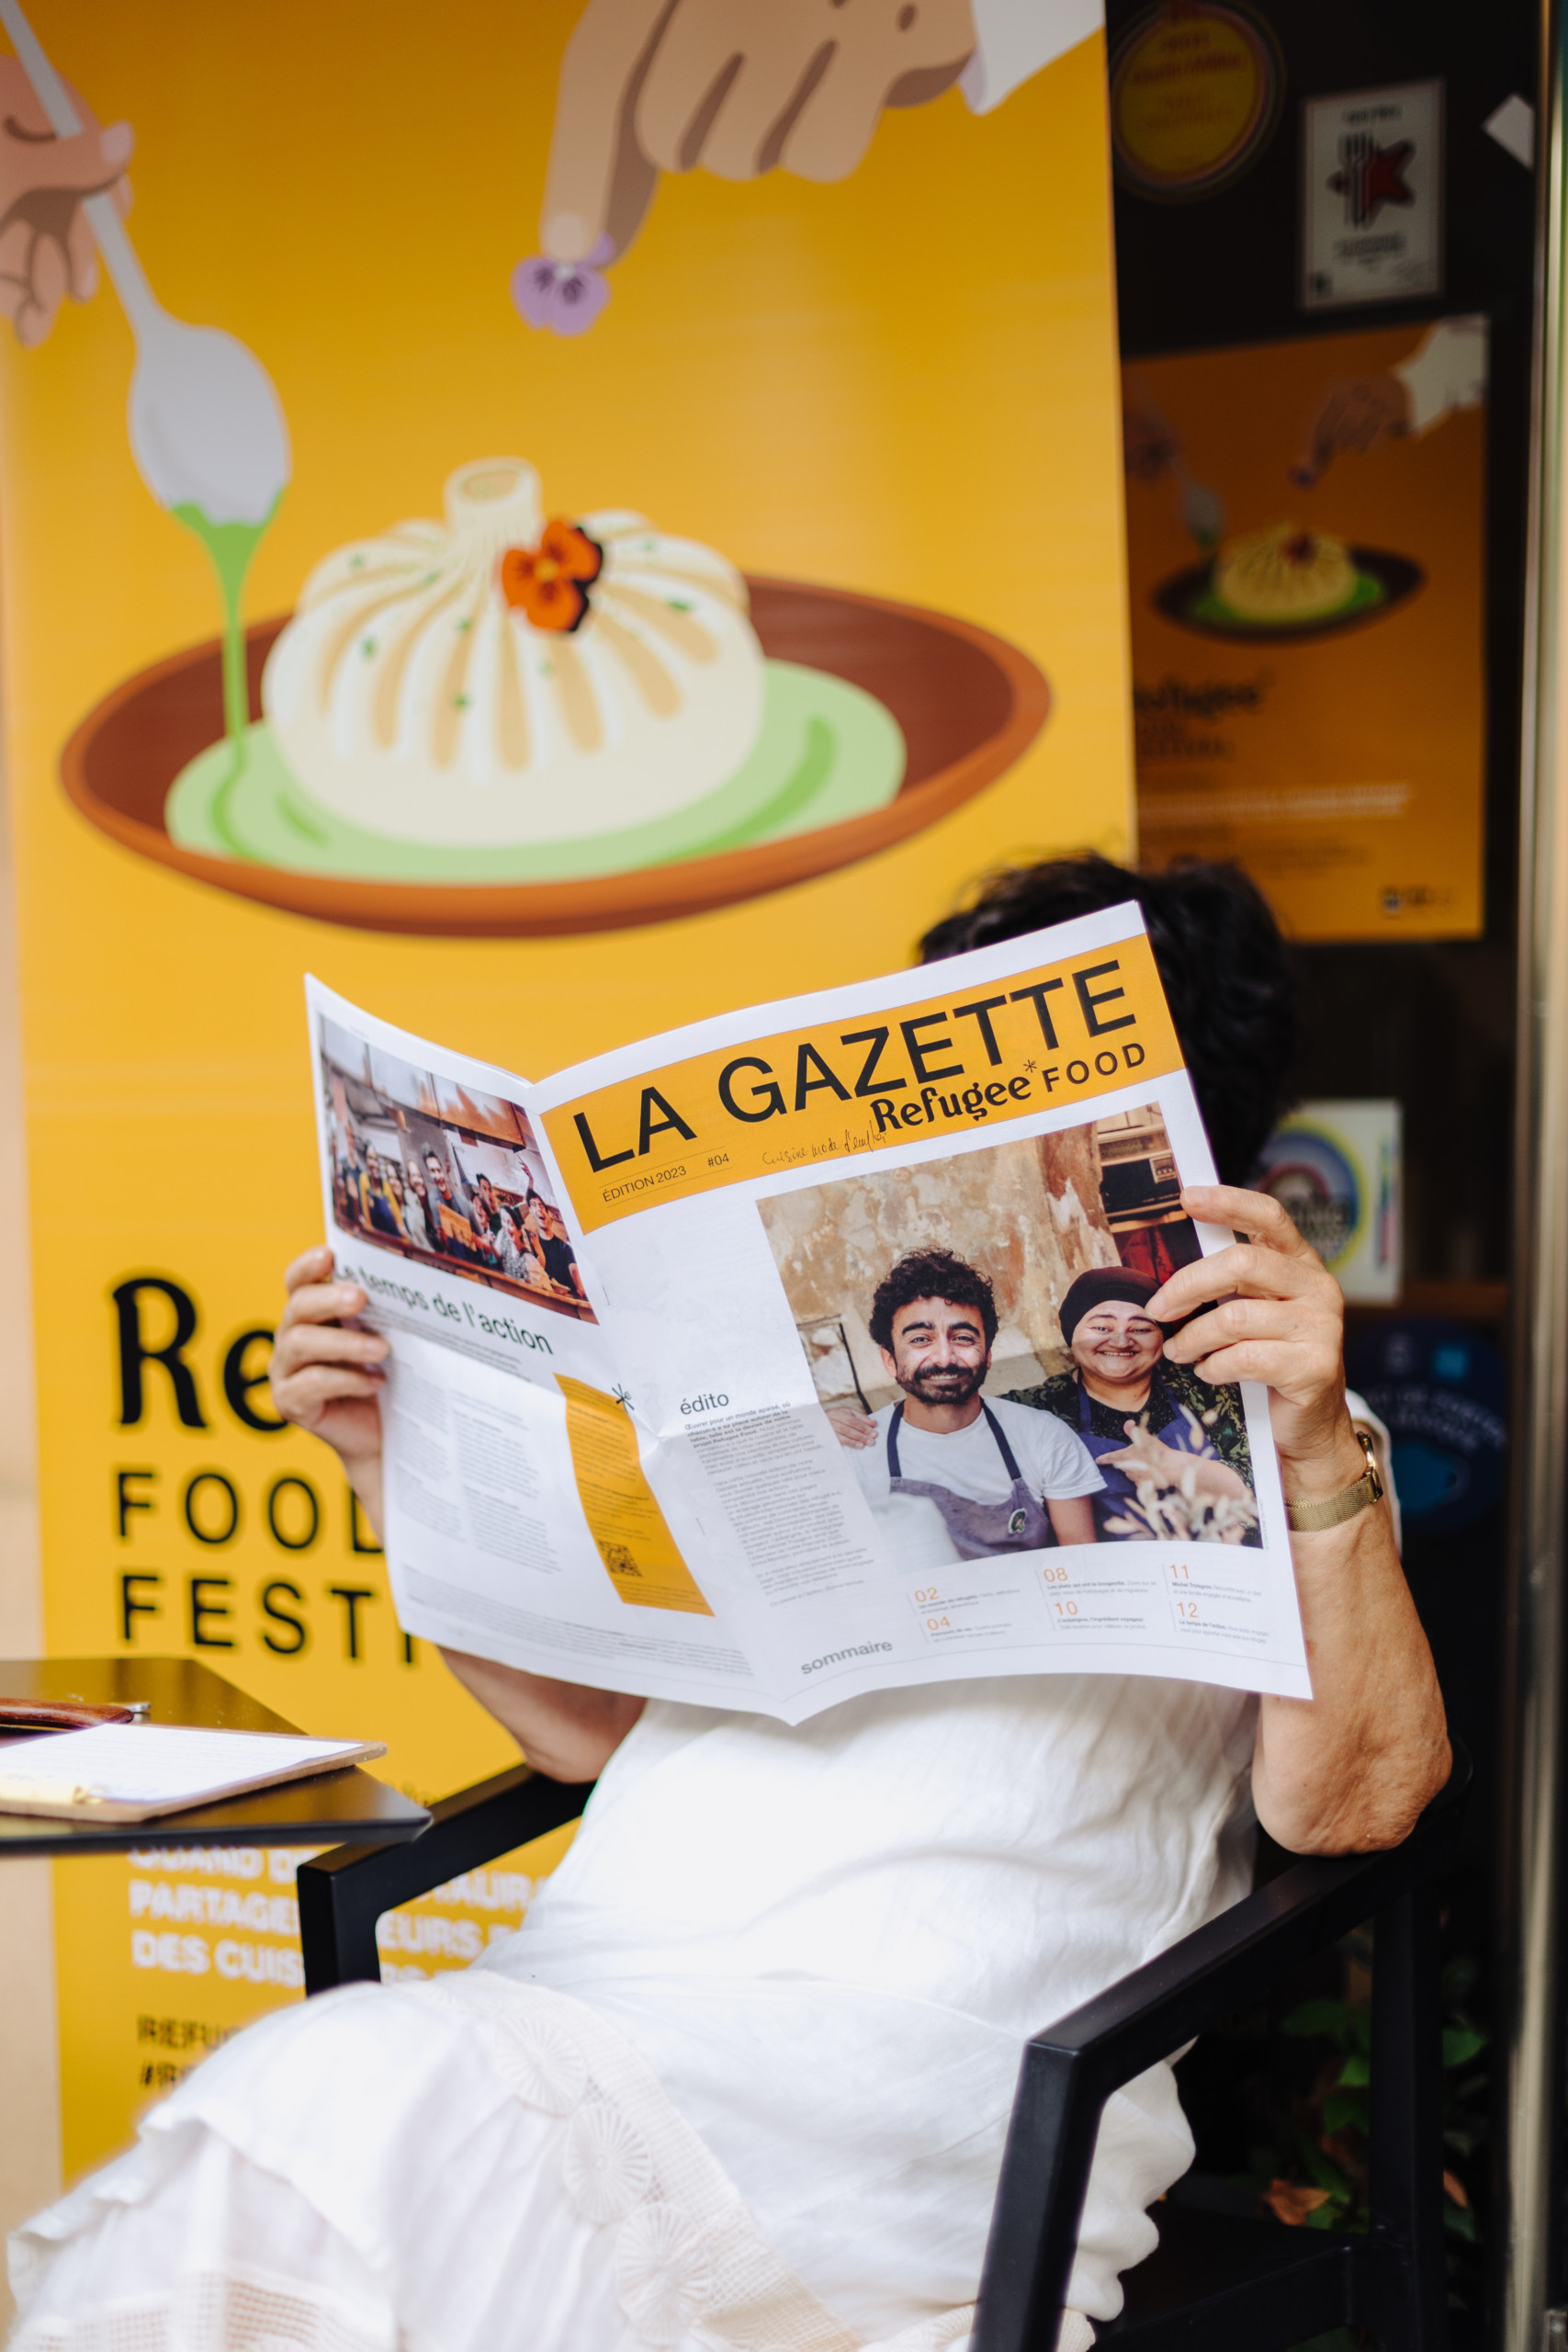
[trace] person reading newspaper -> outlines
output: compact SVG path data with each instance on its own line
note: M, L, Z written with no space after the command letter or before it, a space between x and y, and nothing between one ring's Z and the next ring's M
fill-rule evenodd
M18 2352L75 2352L130 2339L198 2351L270 2337L310 2347L607 2352L742 2343L756 2352L932 2352L967 2335L1022 2041L1233 1902L1247 1885L1253 1816L1293 1851L1368 1850L1402 1839L1450 1770L1442 1702L1383 1503L1373 1498L1345 1399L1339 1290L1278 1204L1243 1185L1279 1107L1290 992L1282 946L1260 899L1239 876L1207 868L1145 878L1094 861L1001 878L928 953L1030 930L1090 905L1141 900L1224 1181L1185 1193L1187 1209L1241 1236L1147 1299L1168 1367L1202 1384L1263 1383L1287 1496L1335 1521L1292 1539L1314 1696L1258 1698L1190 1680L1063 1673L941 1681L860 1695L792 1727L768 1716L652 1702L451 1654L447 1664L547 1774L599 1781L574 1842L514 1937L429 1984L349 1987L255 2023L205 2062L144 2121L141 2144L20 2233ZM293 1264L271 1374L279 1410L335 1448L371 1524L381 1523L380 1340L354 1327L366 1298L317 1248ZM1111 2098L1103 2115L1060 2344L1081 2352L1157 2234L1147 2211L1192 2156L1170 2065L1158 2064Z

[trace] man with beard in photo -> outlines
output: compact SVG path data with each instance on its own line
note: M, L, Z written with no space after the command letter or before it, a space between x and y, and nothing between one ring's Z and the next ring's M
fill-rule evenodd
M918 1497L936 1506L959 1558L969 1559L1096 1541L1093 1502L1103 1483L1086 1445L1058 1417L982 1396L998 1322L991 1285L984 1275L948 1250L926 1250L906 1254L877 1286L869 1318L870 1334L902 1396L874 1415L875 1442L851 1457L874 1509L893 1494Z

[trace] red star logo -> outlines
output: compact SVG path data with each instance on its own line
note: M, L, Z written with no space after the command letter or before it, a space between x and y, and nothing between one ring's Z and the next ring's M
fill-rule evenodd
M1403 175L1415 153L1414 141L1403 141L1384 150L1368 141L1369 153L1347 154L1345 167L1329 176L1328 187L1348 198L1351 220L1358 228L1374 223L1383 205L1410 206L1416 200Z

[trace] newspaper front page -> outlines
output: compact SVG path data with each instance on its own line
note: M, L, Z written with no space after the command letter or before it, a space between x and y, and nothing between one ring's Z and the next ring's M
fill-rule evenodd
M325 1213L340 1276L361 1283L391 1345L384 1407L389 1573L403 1628L448 1646L580 1683L801 1720L860 1691L964 1677L1035 1672L1151 1673L1303 1698L1311 1695L1276 1460L1261 1389L1213 1387L1167 1362L1145 1301L1172 1272L1231 1238L1184 1216L1181 1184L1213 1180L1207 1143L1135 906L895 976L702 1023L533 1083L398 1032L309 982Z

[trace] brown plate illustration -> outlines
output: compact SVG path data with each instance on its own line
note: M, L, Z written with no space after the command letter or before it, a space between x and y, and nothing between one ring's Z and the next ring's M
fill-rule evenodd
M1164 616L1198 634L1235 643L1258 644L1300 642L1341 633L1382 620L1425 584L1423 569L1409 559L1383 550L1353 546L1348 549L1359 577L1359 588L1370 582L1383 593L1373 600L1359 601L1335 614L1296 623L1247 622L1201 608L1211 591L1213 558L1174 575L1152 594L1151 602Z
M430 935L495 937L574 933L670 920L767 893L851 864L920 831L983 789L1016 762L1043 725L1051 692L1037 666L1017 648L977 626L919 607L793 582L750 578L752 620L766 655L830 673L870 692L896 718L907 744L907 770L899 791L886 807L796 836L676 863L579 880L501 885L367 881L290 870L188 851L171 841L163 823L165 797L184 766L222 732L219 642L193 647L127 680L85 718L62 752L62 775L70 799L100 830L145 856L233 894L327 922L366 929ZM247 634L250 709L258 718L261 669L288 616L254 624Z

